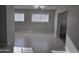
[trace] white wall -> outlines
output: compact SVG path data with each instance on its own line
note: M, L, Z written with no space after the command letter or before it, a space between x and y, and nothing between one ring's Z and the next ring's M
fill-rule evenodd
M58 16L58 13L68 10L68 14L67 25L67 32L66 36L67 34L66 39L66 46L64 46L68 49L69 49L70 52L74 53L78 52L79 46L79 7L78 6L74 6L69 8L64 8L60 7L62 8L56 10L55 15L54 28L54 34L56 38L57 36L57 24L58 18L57 20Z
M44 33L53 33L54 31L54 15L55 11L53 10L38 10L32 9L34 10L28 9L15 9L15 13L24 13L25 15L24 20L26 21L22 22L15 22L15 31L18 32L31 32ZM42 13L46 13L49 14L49 22L33 22L31 21L32 17L32 13L40 13L38 12Z
M68 14L67 29L67 33L74 46L75 46L78 51L79 49L79 7L73 7L75 8L71 8L67 11L69 11ZM66 39L67 40L68 40L66 44L68 45L65 46L67 46L71 45L68 41L70 40ZM70 49L71 48L75 48L72 46L70 47L68 48ZM75 50L71 49L73 53L74 51L75 53ZM68 44L69 43L69 45Z
M14 45L14 41L15 37L14 38L15 34L15 29L14 16L14 6L9 6L11 5L7 6L6 7L7 20L7 43L8 47L10 50L11 53L13 50Z
M68 50L70 53L77 53L78 51L74 44L73 43L68 35L66 35L66 46L65 46Z

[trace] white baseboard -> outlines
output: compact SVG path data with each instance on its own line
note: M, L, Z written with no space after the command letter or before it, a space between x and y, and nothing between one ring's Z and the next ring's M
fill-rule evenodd
M78 53L78 51L74 44L73 43L68 35L66 35L66 46L65 47L68 52L73 53Z

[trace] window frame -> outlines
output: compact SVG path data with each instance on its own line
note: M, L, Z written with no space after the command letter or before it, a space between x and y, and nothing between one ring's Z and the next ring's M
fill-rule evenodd
M14 17L14 20L16 22L24 22L25 20L25 14L23 13L15 13L14 16L15 18L16 16L16 14L23 14L23 21L21 20L17 21L17 19L16 21Z
M49 13L36 13L32 13L32 17L31 20L34 24L36 22L39 23L49 23ZM40 21L39 20L37 21L33 21L33 15L35 14L39 15ZM48 20L46 21L40 19L43 19L42 16L43 15L46 14L48 16Z

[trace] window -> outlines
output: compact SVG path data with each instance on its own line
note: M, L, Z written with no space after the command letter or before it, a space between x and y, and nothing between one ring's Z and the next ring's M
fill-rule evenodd
M32 14L32 22L49 22L49 14Z
M15 21L19 22L17 21L21 22L24 22L24 13L15 13Z

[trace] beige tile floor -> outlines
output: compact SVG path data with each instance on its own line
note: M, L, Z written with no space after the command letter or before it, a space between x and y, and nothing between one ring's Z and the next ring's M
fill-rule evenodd
M14 53L33 53L33 52L32 48L28 47L30 48L22 47L14 47Z
M20 50L24 50L22 51L26 53L27 53L26 50L28 49L24 49L27 47L27 48L30 47L32 48L34 53L48 53L52 51L50 50L56 50L54 51L58 50L56 51L60 50L58 51L65 50L64 46L65 48L65 46L64 42L60 39L54 37L54 35L49 33L50 34L46 33L30 33L20 32L16 32L15 35L15 47L20 47L20 48L17 49ZM24 47L23 49L21 47ZM17 50L17 52L18 52L18 51Z

